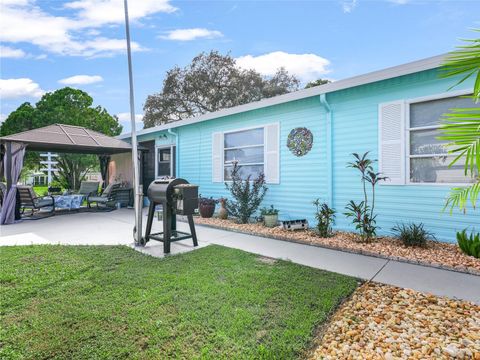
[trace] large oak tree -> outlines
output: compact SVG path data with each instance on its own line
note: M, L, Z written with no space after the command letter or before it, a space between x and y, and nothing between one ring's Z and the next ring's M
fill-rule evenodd
M184 119L209 112L231 107L290 92L298 89L299 81L295 76L289 74L285 69L281 68L271 77L263 77L256 71L243 69L237 66L234 58L229 55L223 55L216 51L212 51L208 53L202 53L195 57L189 65L183 68L177 66L167 72L161 92L148 96L144 106L144 124L145 128Z

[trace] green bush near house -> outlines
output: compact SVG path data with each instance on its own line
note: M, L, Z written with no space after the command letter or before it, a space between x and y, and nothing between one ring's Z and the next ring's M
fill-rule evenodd
M400 223L393 227L392 231L402 242L405 246L412 247L425 247L428 241L436 240L433 234L426 230L423 223L415 224L417 223L410 223L406 224L404 223Z
M466 254L480 259L480 233L475 233L473 232L468 235L465 229L461 232L457 232L456 236L457 238L457 242L461 250Z
M241 251L217 246L212 246L163 259L154 258L121 246L49 246L4 247L0 253L0 297L1 301L0 324L0 359L168 359L172 358L183 359L203 358L208 359L282 359L303 358L310 347L317 327L321 326L339 303L357 288L357 279L283 261L277 261Z
M319 236L324 238L332 236L332 226L335 220L335 210L329 207L327 203L319 201L320 199L316 199L313 204L316 208L315 216L317 221L317 225L316 227Z

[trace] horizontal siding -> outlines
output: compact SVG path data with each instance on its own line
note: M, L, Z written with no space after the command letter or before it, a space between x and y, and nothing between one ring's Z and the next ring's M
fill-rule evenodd
M267 207L271 204L280 209L280 219L293 219L311 217L313 210L312 201L317 197L327 199L325 172L318 169L326 169L325 146L326 142L325 123L325 115L318 98L311 98L277 106L270 108L257 110L246 113L239 114L194 125L182 127L179 131L180 165L180 176L200 185L200 191L203 196L224 197L230 197L223 183L212 183L211 179L212 175L211 150L212 133L216 131L226 131L276 122L280 123L280 184L270 184L263 205ZM306 127L312 131L314 138L314 144L311 151L305 157L295 157L286 146L288 134L294 127Z
M328 98L334 114L334 188L334 205L337 210L343 212L346 204L351 200L362 201L362 190L360 178L355 170L346 167L347 163L352 160L351 152L362 153L370 150L370 158L378 159L378 104L385 102L427 96L446 92L453 83L451 79L439 79L435 69L421 73L405 76L331 94ZM379 234L386 235L391 234L391 228L398 222L423 222L428 230L434 233L439 240L451 242L455 241L455 232L467 227L480 229L480 213L471 209L465 214L456 211L451 216L448 211L442 212L445 199L450 190L448 186L409 185L397 186L381 186L377 186L376 203L377 223L380 227ZM353 230L350 220L341 215L337 219L336 225L337 229ZM462 88L468 88L469 84L464 84Z
M179 176L199 185L202 196L230 197L223 183L212 183L212 168L211 149L212 133L216 131L226 131L276 122L280 123L280 184L270 185L263 206L273 205L280 209L280 219L307 218L311 224L315 224L312 201L317 198L327 201L326 114L317 96L185 126L175 129L179 137ZM420 97L446 92L454 82L448 79L439 79L435 69L327 94L332 109L333 135L333 205L337 211L335 228L341 230L354 230L349 220L343 215L345 206L350 200L360 201L362 197L361 181L357 173L345 165L352 160L351 153L370 151L370 157L376 159L378 155L378 104L383 102ZM444 200L449 191L447 186L378 186L376 206L377 222L380 227L379 234L388 235L396 222L421 222L442 241L454 241L455 232L467 227L480 229L480 213L471 209L465 215L457 211L452 215L442 211ZM295 157L286 147L288 134L294 127L307 127L314 135L313 149L304 157ZM175 141L169 134L167 139L161 140L158 133L147 135L157 139L156 144ZM462 84L463 88L472 87L470 83Z

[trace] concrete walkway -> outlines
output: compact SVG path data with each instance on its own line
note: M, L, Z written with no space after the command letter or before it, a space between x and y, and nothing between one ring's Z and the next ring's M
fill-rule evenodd
M378 282L454 298L468 300L480 304L480 276L471 275L384 259L266 238L225 231L197 225L197 232L199 240L199 248L212 244L216 244L239 249L265 256L287 260L304 265ZM84 213L64 215L33 221L26 221L0 228L0 245L60 244L69 245L127 245L152 256L164 257L162 243L151 241L145 247L135 248L132 243L133 211L126 209L106 213ZM184 240L172 244L172 254L194 250L191 240ZM160 231L162 222L154 221L154 230ZM179 222L179 230L188 230L187 224Z

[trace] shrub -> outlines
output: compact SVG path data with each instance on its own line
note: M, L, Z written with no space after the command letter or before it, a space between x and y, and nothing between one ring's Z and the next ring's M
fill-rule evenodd
M375 202L375 187L380 181L388 179L380 175L382 173L374 172L372 165L376 160L370 160L368 157L368 151L361 156L356 153L353 153L355 160L347 165L348 167L356 169L360 172L364 199L358 204L352 200L347 204L346 208L347 212L343 214L352 219L352 222L360 233L362 240L369 242L375 237L377 228L376 223L376 214L374 214ZM371 205L368 203L367 182L371 187Z
M458 244L463 253L467 255L475 257L480 259L480 233L476 233L472 232L469 236L465 229L461 232L457 232L456 236Z
M262 216L269 215L278 215L279 211L278 209L274 208L273 204L272 206L271 204L270 208L265 207L261 209L261 214Z
M412 223L404 224L406 223L398 224L392 228L392 232L400 239L405 246L414 247L425 247L428 240L435 240L435 236L431 233L426 230L423 223L416 224Z
M335 210L329 207L327 203L323 202L321 204L320 199L316 199L313 203L316 207L316 211L315 215L317 222L316 226L319 236L324 237L328 237L332 236L332 226L335 220Z
M250 174L245 180L241 178L239 171L240 167L235 162L231 174L231 183L225 183L226 189L229 190L234 200L226 202L227 211L233 216L237 218L239 223L245 224L259 207L268 189L265 183L265 177L262 172L256 179L252 180Z

